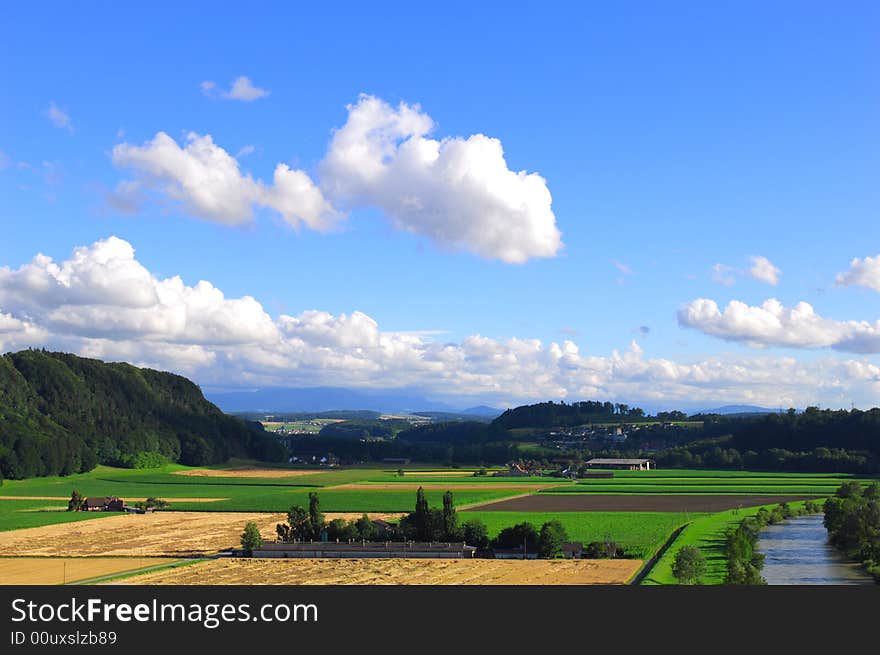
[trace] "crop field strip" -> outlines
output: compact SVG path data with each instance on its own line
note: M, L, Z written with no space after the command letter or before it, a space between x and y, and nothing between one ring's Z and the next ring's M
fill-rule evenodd
M167 585L214 585L218 584L247 585L281 584L286 585L538 585L623 584L632 578L643 563L639 560L497 560L475 559L446 560L416 559L302 559L283 560L218 559L186 567L139 575L125 580L126 584Z
M175 563L174 558L134 558L100 557L88 558L0 557L0 578L4 585L54 585L75 583L98 577L135 571L145 568Z
M602 494L534 494L488 503L471 508L475 511L486 512L509 512L526 513L559 512L694 512L702 513L721 512L726 510L763 505L770 503L793 502L820 496L805 495L733 495L729 494L699 495L672 495L656 494L646 495L626 494L622 495Z

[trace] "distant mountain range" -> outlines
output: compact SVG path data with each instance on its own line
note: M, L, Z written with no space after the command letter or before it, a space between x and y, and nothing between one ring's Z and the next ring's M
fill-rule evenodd
M359 390L331 387L315 387L311 388L267 388L250 391L205 392L206 397L226 412L324 412L334 410L372 410L384 413L405 413L436 412L491 417L501 414L502 410L486 406L480 406L461 409L442 402L432 401L417 392L405 389L387 390Z
M720 414L724 415L743 414L769 414L786 412L788 408L784 409L777 408L773 409L749 405L728 405L717 408L701 410L699 413L708 414Z

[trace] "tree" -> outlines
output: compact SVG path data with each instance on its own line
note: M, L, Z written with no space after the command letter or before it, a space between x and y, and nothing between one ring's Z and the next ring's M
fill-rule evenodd
M245 526L244 531L241 535L241 544L247 556L252 556L253 550L258 549L264 544L258 527L255 522L248 522Z
M672 568L673 574L680 584L699 584L700 577L705 574L706 568L706 564L704 556L697 547L688 545L680 549L676 554Z
M453 495L451 491L446 491L443 497L442 526L441 530L443 534L442 538L448 541L452 541L457 539L458 533L457 517L453 499Z
M356 530L359 537L364 540L369 541L375 538L378 534L378 530L375 524L371 520L365 512L355 523Z
M557 557L562 554L562 544L569 539L567 533L561 522L557 520L553 520L543 524L538 537L538 547L539 555L543 558L552 559Z
M312 539L320 539L324 528L324 517L320 510L320 504L317 492L309 492L309 527Z
M276 524L276 531L281 541L288 542L310 538L311 534L311 523L309 513L302 507L298 505L293 505L287 513L287 524Z
M463 524L461 534L463 541L468 545L474 546L481 550L487 548L489 544L488 532L484 523L479 519L470 519Z
M67 511L78 511L82 509L86 501L86 498L76 490L73 490L72 493L71 498L69 502Z
M422 487L420 486L417 491L415 512L413 519L417 540L427 540L430 526L429 523L430 519L429 515L428 504Z

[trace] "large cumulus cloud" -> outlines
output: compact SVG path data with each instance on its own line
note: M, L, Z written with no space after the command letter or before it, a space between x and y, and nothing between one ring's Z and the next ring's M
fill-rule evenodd
M335 386L381 388L414 387L439 398L466 398L503 405L535 400L601 398L677 403L728 401L790 406L815 402L873 402L880 390L880 366L863 359L823 359L804 363L792 357L716 357L687 362L647 357L637 343L606 355L587 354L573 341L552 342L516 337L500 339L474 334L458 341L443 341L424 334L384 331L375 319L359 311L336 315L314 309L271 317L255 297L230 298L207 280L190 285L178 277L158 278L137 260L132 245L121 239L112 237L75 250L64 262L40 254L18 269L0 268L0 349L9 350L32 346L46 346L100 358L180 372L202 384L222 386Z
M727 340L744 342L754 346L778 346L800 348L826 348L859 353L880 353L880 321L873 323L865 321L842 321L825 318L818 314L810 303L800 302L792 307L786 307L776 299L768 299L759 306L751 306L737 300L731 300L722 312L715 300L700 298L686 304L678 311L678 321L683 326L696 329L706 334Z
M143 145L122 143L113 148L112 161L117 167L131 171L135 176L120 182L110 200L118 207L128 209L140 206L150 194L169 199L191 214L228 225L241 225L253 221L255 208L267 208L280 214L290 225L326 230L339 222L347 211L365 207L378 207L396 228L425 237L444 249L468 251L483 257L518 264L533 258L556 256L562 245L546 181L539 174L509 169L500 140L480 134L463 137L429 138L435 123L419 106L402 103L395 108L375 96L362 95L355 104L349 105L346 123L334 132L328 149L318 167L320 176L317 184L307 172L277 164L271 185L242 172L238 160L214 142L210 135L189 134L183 147L162 131Z

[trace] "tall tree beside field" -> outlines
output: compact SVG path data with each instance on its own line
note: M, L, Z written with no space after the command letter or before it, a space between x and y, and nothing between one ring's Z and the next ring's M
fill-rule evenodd
M416 498L416 505L414 515L414 522L416 533L417 540L426 540L430 527L430 518L428 505L423 488L420 486L417 491Z
M309 492L309 520L311 535L312 539L320 539L325 526L324 516L320 510L320 502L317 492Z
M700 578L705 574L706 568L705 558L697 547L688 545L680 549L675 557L672 569L673 574L680 584L699 584Z
M71 497L69 501L67 511L77 511L81 510L86 501L86 497L76 490L73 490Z
M247 556L252 556L253 550L258 549L264 544L258 528L255 522L248 522L245 526L244 531L241 535L241 544Z
M458 539L458 532L457 517L453 499L453 495L451 491L446 491L443 497L443 503L442 526L443 538L448 541L452 541Z
M299 540L303 540L311 538L311 523L308 511L298 505L294 505L289 510L287 514L287 524L276 524L276 531L281 541L288 542Z
M561 522L557 520L553 520L543 524L538 537L538 545L539 555L543 558L552 559L557 557L562 554L562 545L568 538L567 532Z

